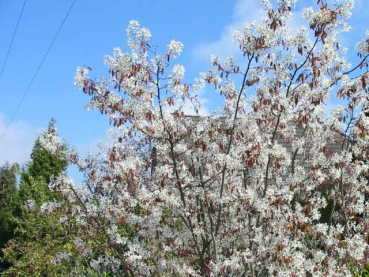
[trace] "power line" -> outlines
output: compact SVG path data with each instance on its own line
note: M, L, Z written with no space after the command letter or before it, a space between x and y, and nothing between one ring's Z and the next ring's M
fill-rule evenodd
M11 51L12 46L17 32L19 24L21 20L23 13L27 0L24 0L23 6L22 7L21 12L18 19L15 30L13 34L13 36L8 50L7 53L5 60L2 67L0 75L0 79L1 79L7 62L9 55Z
M73 7L76 2L76 0L74 0L71 5L59 28L52 41L44 56L35 73L24 94L15 111L12 116L10 121L5 130L1 138L0 137L0 142L2 141L6 134L16 115L18 111L29 91L37 75L52 47L57 37L60 32L70 13Z

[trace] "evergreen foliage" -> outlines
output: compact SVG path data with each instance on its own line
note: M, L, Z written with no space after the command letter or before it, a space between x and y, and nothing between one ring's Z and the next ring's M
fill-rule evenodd
M17 208L18 195L17 186L17 180L16 176L19 171L19 165L7 163L0 168L0 250L5 246L6 242L14 236L14 231L16 223L15 216L19 215L19 212ZM6 263L1 263L0 269L9 265Z
M1 231L5 233L0 233L1 239L1 249L7 244L7 248L2 250L5 255L4 259L11 267L3 275L16 276L37 276L47 276L50 272L49 268L54 251L60 251L66 244L65 238L68 234L56 213L47 213L48 203L56 203L55 201L61 200L60 196L49 189L48 185L53 176L56 176L66 170L67 166L67 162L50 153L43 148L37 137L31 155L31 160L25 167L21 173L21 178L18 190L16 184L15 172L19 172L19 167L7 165L4 166L0 174L0 182L3 186L4 201L0 202L7 206L7 203L13 203L12 207L5 208L1 207ZM52 134L56 134L55 119L53 118L49 124L47 132ZM47 211L42 213L39 211Z
M40 144L39 138L37 138L34 145L31 155L31 160L26 169L22 174L21 182L20 187L20 195L22 200L25 201L31 199L35 200L37 204L41 204L44 197L46 195L49 201L59 196L49 190L48 185L52 176L56 176L60 173L65 171L67 167L67 162L59 158L55 155L51 154L45 149ZM55 126L56 119L52 118L49 124L47 132L51 134L57 134ZM37 187L36 191L32 180L32 179L36 181ZM44 194L46 194L42 198L39 194L40 190Z

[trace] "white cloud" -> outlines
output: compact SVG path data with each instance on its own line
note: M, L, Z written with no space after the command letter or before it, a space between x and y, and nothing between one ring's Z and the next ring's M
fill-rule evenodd
M197 92L198 98L199 103L200 101L200 107L198 113L199 115L204 116L209 115L210 113L206 105L209 101L207 98L203 97L204 91L202 90ZM183 107L183 111L185 114L186 115L196 115L196 113L193 105L190 100L186 100Z
M194 49L193 55L196 60L210 62L210 55L215 55L222 59L224 59L230 56L237 57L241 56L238 46L233 42L233 34L235 30L241 29L246 22L261 21L265 14L265 13L260 7L260 0L237 0L233 12L232 22L225 26L221 32L219 38L211 42L198 44ZM302 19L302 10L308 6L313 5L313 7L315 2L311 0L301 1L301 5L294 7L294 15L290 23L290 27L291 33L294 33L297 29L306 24Z
M38 129L37 129L22 121L14 121L10 126L6 134L0 143L0 165L2 165L6 162L11 162L9 163L17 162L21 164L28 160L29 160L31 151L35 140L38 134ZM8 121L6 119L4 114L0 113L0 135L2 136L6 129Z
M185 115L197 115L195 110L195 106L187 97L183 103L182 100L180 100L176 101L174 106L170 106L168 105L164 106L163 110L170 113L175 111L181 108ZM202 89L197 91L192 95L197 95L197 100L200 104L200 107L198 111L198 114L202 116L206 116L210 114L207 104L211 101L204 97L204 89Z
M229 56L236 56L239 52L238 48L233 41L233 34L234 30L241 28L245 22L249 22L260 19L262 17L262 13L259 9L259 0L238 0L235 5L234 9L232 22L228 25L221 31L220 38L212 42L207 43L203 43L195 47L193 54L194 54L195 59L202 61L209 61L212 54L214 54L223 59Z

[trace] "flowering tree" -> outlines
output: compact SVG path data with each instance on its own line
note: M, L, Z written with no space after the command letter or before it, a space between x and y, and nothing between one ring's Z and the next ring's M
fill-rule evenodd
M78 68L74 83L92 98L87 107L104 113L114 127L109 132L112 143L100 146L101 154L83 159L74 151L66 151L60 138L45 134L42 140L44 146L78 166L85 176L84 185L75 185L73 181L60 174L49 186L60 192L69 206L67 210L78 223L86 241L80 243L81 254L99 233L99 250L87 256L90 266L97 271L108 271L135 276L264 276L349 276L364 267L368 258L369 207L363 200L368 188L365 178L369 130L367 82L368 76L369 36L357 45L358 61L353 66L345 60L346 49L340 46L338 35L351 30L345 21L350 17L354 1L336 0L332 5L320 0L315 8L307 8L303 14L311 30L303 27L295 31L290 30L289 25L295 0L280 0L273 5L267 0L262 0L261 6L265 13L262 23L246 24L233 35L243 57L238 60L231 57L223 61L214 56L210 59L212 66L191 84L184 83L184 66L170 64L182 52L183 44L172 40L163 56L150 43L151 32L132 20L127 30L130 53L124 53L118 48L104 60L109 69L109 77L96 79L88 77L91 68ZM200 106L195 92L209 85L224 98L224 106L208 117L186 117L182 108L190 102L196 111ZM325 111L332 94L344 99L345 106L337 106L328 117ZM327 221L321 221L321 210L328 205L323 192L333 201ZM339 144L339 151L332 151L331 144Z

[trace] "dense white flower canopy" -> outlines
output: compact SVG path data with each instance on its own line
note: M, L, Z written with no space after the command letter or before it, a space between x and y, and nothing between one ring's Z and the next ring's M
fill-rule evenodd
M263 1L261 5L267 16L260 22L247 23L234 33L234 39L243 55L242 59L211 57L211 68L200 75L192 84L184 83L185 67L171 62L183 51L183 43L172 40L162 55L150 44L151 32L132 20L127 30L130 53L124 53L117 47L112 56L104 57L110 77L89 78L91 68L78 68L74 83L91 97L88 108L97 110L106 115L114 128L110 129L111 145L101 145L101 154L81 159L75 151L67 150L60 138L45 133L42 142L46 148L76 164L85 175L85 182L79 186L62 174L49 187L61 193L70 207L69 212L85 232L85 241L92 240L97 232L105 235L99 256L92 259L82 238L76 240L96 271L108 269L134 276L263 276L349 276L366 264L369 254L368 249L369 207L364 198L367 191L369 124L368 74L369 36L357 44L358 60L352 66L345 58L346 49L340 47L339 34L351 30L345 21L351 16L352 0L319 1L316 7L306 9L303 15L311 29L301 28L293 33L288 29L296 0ZM198 111L197 91L209 85L224 98L224 107L207 117L187 117L183 111L184 103L191 102ZM337 106L329 117L325 113L325 106L333 94L345 100L346 106ZM44 210L48 212L54 206L45 204ZM329 215L323 219L323 210Z

